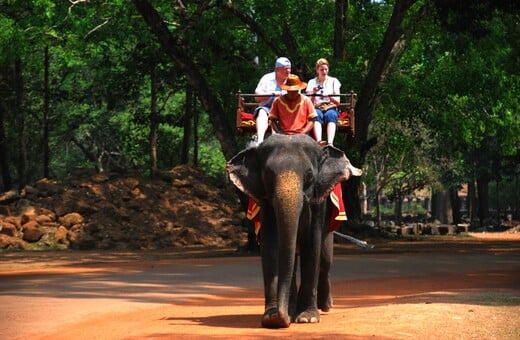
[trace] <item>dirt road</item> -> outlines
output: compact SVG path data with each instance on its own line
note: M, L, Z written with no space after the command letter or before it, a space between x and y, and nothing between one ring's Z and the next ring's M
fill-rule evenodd
M276 330L261 329L260 322L263 306L263 297L260 260L257 256L237 256L225 251L208 258L208 252L158 253L58 252L54 253L14 253L0 254L0 339L229 339L236 338L255 339L293 337L303 339L520 339L520 235L504 238L454 238L424 242L380 242L373 251L367 252L345 245L338 245L332 271L334 306L329 313L323 313L320 325L294 324L288 329Z

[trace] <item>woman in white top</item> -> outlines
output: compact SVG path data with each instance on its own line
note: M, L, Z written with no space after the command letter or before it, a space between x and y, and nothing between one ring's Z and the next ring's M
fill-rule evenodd
M327 136L327 144L333 145L338 122L339 112L338 108L340 103L340 97L335 95L340 94L341 84L338 79L328 75L329 71L329 63L324 57L317 60L315 68L318 77L310 79L305 93L314 95L312 98L318 116L315 121L314 128L315 137L318 142L322 142L322 126L325 124Z

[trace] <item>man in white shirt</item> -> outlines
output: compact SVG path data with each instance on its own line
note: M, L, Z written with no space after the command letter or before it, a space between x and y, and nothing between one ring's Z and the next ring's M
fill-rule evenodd
M269 113L273 100L286 92L281 89L281 87L286 81L291 72L291 63L289 59L285 57L280 57L275 61L275 71L264 75L260 80L254 93L262 97L255 97L255 101L259 103L258 109L257 107L254 112L256 124L257 136L257 143L259 144L264 141L265 134L268 128L268 121Z

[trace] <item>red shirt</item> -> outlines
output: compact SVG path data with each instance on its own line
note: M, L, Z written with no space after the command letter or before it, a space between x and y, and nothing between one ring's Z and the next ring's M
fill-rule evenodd
M277 97L274 101L270 110L269 119L277 120L281 130L288 135L303 133L306 125L307 125L307 121L312 120L317 116L313 103L308 97L300 94L300 98L291 103L283 96Z

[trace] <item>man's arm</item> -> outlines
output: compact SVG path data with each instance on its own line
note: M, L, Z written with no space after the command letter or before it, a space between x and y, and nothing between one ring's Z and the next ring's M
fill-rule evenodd
M264 95L260 97L255 97L255 101L258 102L263 102L267 100L268 98L266 97L270 96L279 97L281 94L282 96L282 91L265 92L263 93L259 91L256 91L255 94L260 95Z
M305 134L309 134L312 130L314 125L314 120L308 120L305 127L303 132L301 133Z

